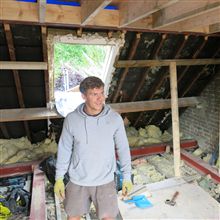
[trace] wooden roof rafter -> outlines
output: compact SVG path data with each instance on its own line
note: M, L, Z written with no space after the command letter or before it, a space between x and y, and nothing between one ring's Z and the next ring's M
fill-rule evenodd
M196 59L199 55L207 43L208 39L208 36L205 36L201 44L194 52L192 56L192 59ZM182 79L183 78L190 67L191 66L186 66L178 76L177 83L178 81L178 85ZM170 96L170 92L169 95L168 93L166 97L169 97Z
M205 65L201 71L200 70L199 74L195 75L195 76L190 83L186 85L185 90L181 93L180 93L179 97L182 98L186 96L186 95L197 81L203 74L205 71L208 65ZM171 112L168 112L170 113L166 115L165 119L164 119L162 124L165 124L168 120L171 115ZM220 51L220 46L215 53L214 53L212 57L215 58Z
M205 65L201 71L195 76L194 77L192 80L187 86L183 92L184 93L181 93L180 97L186 97L184 96L188 93L195 83L205 71L208 65ZM215 53L214 53L212 57L215 58L220 51L220 46Z
M167 77L168 73L169 73L169 69L168 69L165 74L161 71L160 75L153 84L146 96L145 99L152 99L154 97L155 93L162 85ZM189 38L188 35L186 35L183 40L183 41L180 46L178 50L176 52L175 59L179 58L181 52L185 46ZM134 126L138 126L137 125L139 121L142 117L143 116L143 112L141 112L137 117L134 123Z
M7 42L8 46L9 54L11 60L13 61L17 60L16 59L14 44L13 37L11 31L10 25L5 23L4 24L4 29ZM21 83L19 74L18 70L12 69L14 70L12 70L15 83L18 100L19 105L21 108L25 108L24 100L22 91L21 87ZM24 126L26 134L28 137L31 142L31 136L29 126L27 122L24 122Z
M117 101L118 97L122 87L125 79L128 73L129 68L125 68L122 73L119 81L114 95L112 99L112 103L118 102ZM141 34L137 32L136 37L133 44L132 44L131 48L129 52L128 59L129 60L133 59L134 56L136 52L139 42L141 38Z
M192 56L193 59L196 59L199 55L202 50L205 46L208 40L208 37L207 36L203 38L203 40L200 45L199 48L197 48L194 52ZM187 72L189 70L190 66L185 66L183 70L182 70L180 74L178 74L177 80L177 84L179 85L181 81ZM157 116L159 112L157 111L153 113L152 117L148 120L148 124L153 123L154 119L158 117ZM170 92L169 90L166 94L165 99L170 97Z
M133 91L133 94L131 98L131 101L134 101L135 100L137 96L144 84L146 80L146 76L149 74L150 70L150 68L146 68L148 69L144 72L144 75L143 73L140 81L139 81L137 86L136 87L135 91ZM167 37L167 34L163 34L159 44L155 51L153 51L150 58L152 58L152 59L156 57L162 46Z

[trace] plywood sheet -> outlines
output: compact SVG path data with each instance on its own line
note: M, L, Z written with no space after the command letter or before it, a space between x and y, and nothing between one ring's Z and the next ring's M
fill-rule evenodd
M149 199L153 205L153 207L142 209L138 208L133 204L126 204L119 199L119 208L121 215L123 219L165 219L169 218L180 219L220 219L220 207L219 203L215 200L206 192L196 184L185 183L167 188L161 188L154 187L154 190L151 191L152 196ZM171 199L173 194L178 190L179 194L176 200L176 205L172 206L165 204L165 199Z

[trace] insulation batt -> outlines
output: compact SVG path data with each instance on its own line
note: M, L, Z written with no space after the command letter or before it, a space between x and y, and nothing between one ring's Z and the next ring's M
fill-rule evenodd
M154 144L164 142L168 142L172 140L172 135L168 133L170 132L164 131L163 135L159 128L154 125L147 125L149 126L145 126L145 128L141 128L138 130L137 130L133 127L126 127L126 131L130 147L136 147L145 145L150 144Z
M48 138L41 142L36 144L31 144L29 140L25 137L21 137L23 138L13 139L0 139L0 164L9 164L19 162L30 161L34 160L41 159L44 157L48 156L57 152L57 145L55 141L56 140L48 139Z

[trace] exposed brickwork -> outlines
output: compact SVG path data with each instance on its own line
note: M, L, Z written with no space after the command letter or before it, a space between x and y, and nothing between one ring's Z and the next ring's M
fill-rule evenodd
M201 98L205 101L202 104L201 108L189 108L181 115L180 120L180 131L185 135L196 139L202 148L211 149L217 144L219 140L219 136L220 106L220 70L213 81L205 88L201 94Z

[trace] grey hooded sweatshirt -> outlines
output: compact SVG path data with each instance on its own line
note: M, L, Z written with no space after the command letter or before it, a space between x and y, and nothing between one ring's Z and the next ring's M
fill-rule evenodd
M66 172L68 172L70 177L70 181L78 185L85 186L96 186L108 183L114 180L114 173L116 169L116 163L115 148L120 162L123 178L123 179L130 180L131 172L131 160L128 141L127 139L123 121L119 114L111 110L110 106L105 105L103 110L98 116L88 116L83 110L85 104L83 103L74 111L68 114L64 121L62 133L59 141L56 168L56 179L63 178Z

